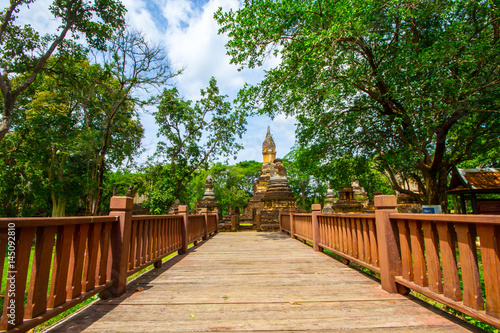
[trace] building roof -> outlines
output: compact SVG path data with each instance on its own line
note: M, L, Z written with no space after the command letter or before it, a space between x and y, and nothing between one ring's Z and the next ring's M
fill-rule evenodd
M500 193L500 170L494 168L460 169L456 168L452 173L452 177L450 183L450 188L449 193L453 194L466 193Z

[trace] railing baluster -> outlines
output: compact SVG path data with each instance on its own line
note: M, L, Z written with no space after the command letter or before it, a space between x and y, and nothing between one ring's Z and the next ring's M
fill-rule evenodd
M413 273L412 256L410 244L410 233L407 221L403 220L398 220L398 225L400 245L401 250L402 272L402 277L408 281L413 281L414 279Z
M23 323L23 313L25 293L25 288L27 280L28 271L30 260L29 261L32 243L35 233L35 227L27 227L25 228L16 228L15 234L15 261L11 267L8 262L7 272L15 271L17 273L10 273L15 275L15 280L10 280L10 274L8 274L6 288L4 303L3 314L0 323L0 329L6 330ZM15 300L13 312L15 315L14 325L8 322L9 318L7 316L10 311L11 299ZM27 258L24 260L19 260L19 258ZM14 293L14 297L10 296ZM13 291L9 292L9 290L15 290Z
M462 301L462 293L460 287L458 269L457 270L456 244L453 230L452 229L450 223L444 222L437 222L436 225L439 238L439 246L441 251L441 255L443 268L443 277L444 281L443 292L445 296L455 301Z
M428 286L428 281L426 269L426 264L425 260L423 239L421 223L419 221L409 220L408 222L410 230L410 236L412 253L413 257L414 277L414 281L417 285L422 286Z
M101 233L100 244L100 248L99 269L96 278L98 285L103 285L108 279L107 275L108 259L108 254L110 246L110 234L112 226L112 223L105 223L103 232Z
M31 273L30 283L24 315L24 319L30 319L35 317L46 311L47 307L47 293L50 274L50 268L52 260L53 249L55 241L55 234L57 230L57 227L51 226L45 227L37 227L36 234L36 240L34 258Z
M102 223L93 223L89 235L87 249L85 266L84 275L84 281L83 290L86 292L94 288L96 282L95 278L97 266L98 253Z
M131 236L130 240L129 257L129 261L128 270L132 270L135 266L136 258L136 248L138 240L137 237L137 232L139 221L133 221L131 227Z
M478 224L477 229L480 239L483 269L486 296L486 313L491 316L498 318L500 318L500 226L482 224Z
M480 277L478 266L476 243L475 245L476 235L475 226L467 223L458 223L454 226L457 233L458 246L460 257L460 266L462 270L463 294L463 301L464 305L469 306L476 310L484 308L484 302L481 294Z
M66 289L67 294L66 298L71 299L76 297L80 295L82 290L82 275L84 267L85 252L89 228L91 226L87 223L76 226L71 249L71 257L69 271L68 276L67 291Z
M363 261L365 261L365 257L363 248L364 248L363 236L363 232L360 218L355 218L356 223L357 239L358 246L357 251L357 258L358 258Z
M66 301L66 284L68 280L69 261L71 250L71 245L73 240L75 229L75 225L58 226L57 238L51 283L50 293L47 306L50 308L54 308L60 305Z
M424 241L426 252L428 277L429 287L431 291L438 293L443 293L443 286L442 281L441 266L439 258L438 240L437 235L436 227L434 222L427 221L423 221L422 224L424 235Z

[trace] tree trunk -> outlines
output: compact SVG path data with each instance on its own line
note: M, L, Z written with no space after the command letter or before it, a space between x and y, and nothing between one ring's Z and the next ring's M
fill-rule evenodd
M66 201L67 203L66 198L56 195L53 191L51 195L52 201L52 217L64 217L65 215Z
M11 93L10 93L5 96L4 94L5 101L4 99L4 110L0 124L0 141L2 141L4 137L5 137L9 130L12 122L12 114L14 107L15 99L12 95Z

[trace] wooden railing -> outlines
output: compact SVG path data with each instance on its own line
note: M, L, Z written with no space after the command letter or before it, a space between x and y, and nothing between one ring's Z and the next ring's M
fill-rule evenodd
M291 233L290 222L290 214L282 214L280 217L281 230L286 231L286 232Z
M0 331L15 328L19 331L26 331L90 297L111 287L110 263L108 255L112 240L110 236L113 224L117 223L117 217L82 217L45 219L35 218L0 219L0 272L7 272L4 304L0 325Z
M183 220L182 216L176 215L168 215L158 216L144 215L142 216L133 216L132 221L129 256L129 265L127 275L131 275L144 268L152 264L158 266L163 258L181 249L182 247L182 224Z
M25 332L98 293L106 291L113 296L118 296L124 293L128 276L152 264L156 267L160 267L162 258L177 251L185 253L189 244L196 240L207 239L210 234L217 232L217 214L188 215L185 205L179 207L179 215L145 216L132 216L131 211L133 204L132 198L124 197L112 197L110 207L110 216L98 217L38 218L8 218L0 219L0 272L7 272L4 293L3 313L0 322L0 331L8 331ZM5 275L0 274L0 286Z
M209 214L211 215L207 215L207 225L208 233L210 234L216 232L218 228L218 214Z
M311 214L293 214L293 219L295 230L294 236L301 239L305 241L313 242L313 229L312 218Z
M316 251L328 250L342 257L345 263L351 261L380 274L382 287L385 291L406 293L410 289L495 327L500 329L500 216L489 215L401 214L396 211L396 196L377 196L375 200L376 211L375 216L367 214L319 214L320 207L313 205L312 214L296 214L292 211L288 214L280 214L280 229L289 233L291 237L309 241Z
M188 242L191 243L196 242L204 238L205 234L206 226L205 227L206 217L203 215L193 215L188 217L188 232L187 230L188 238Z
M396 226L399 234L401 266L394 278L396 282L493 326L500 327L500 216L476 215L450 215L400 214L395 213L390 215L390 222ZM480 281L484 279L484 286Z
M365 267L375 272L380 273L378 254L378 248L376 235L375 216L366 214L340 214L336 215L318 215L319 233L318 247L326 249L348 260Z

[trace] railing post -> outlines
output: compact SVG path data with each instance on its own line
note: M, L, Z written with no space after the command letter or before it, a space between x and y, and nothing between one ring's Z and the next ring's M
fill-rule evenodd
M282 226L282 225L283 209L279 209L279 219L278 217L279 225L279 231L281 232L283 231Z
M114 223L111 232L111 250L112 254L111 271L111 277L113 284L110 291L114 297L124 294L126 290L128 263L128 256L130 244L132 219L133 198L127 197L123 197L113 196L110 201L110 216L116 216L119 218L119 222Z
M200 213L204 215L204 233L203 240L207 240L208 238L208 209L206 208L202 208Z
M379 251L379 257L381 281L382 289L391 293L398 293L398 287L395 281L395 276L401 275L402 267L400 253L397 241L398 236L397 231L397 226L396 222L390 220L390 214L397 212L397 198L393 195L383 195L374 197L376 225L377 240Z
M179 205L178 208L178 214L183 216L182 226L181 229L181 233L182 247L178 252L179 254L183 254L187 253L188 245L188 236L187 232L188 228L188 217L187 206L185 205Z
M295 207L291 207L290 210L290 237L293 239L297 238L295 236L294 216L294 212L295 213L296 209Z
M214 215L215 213L216 219L216 228L215 233L218 233L219 217L218 213L218 209L216 207L213 211Z
M319 231L319 225L317 216L321 213L321 205L319 204L313 204L311 208L312 212L312 224L313 244L313 250L316 251L320 251L319 244L319 236L320 238Z
M259 209L255 209L255 221L256 229L257 231L261 231L261 210Z

